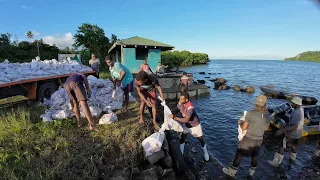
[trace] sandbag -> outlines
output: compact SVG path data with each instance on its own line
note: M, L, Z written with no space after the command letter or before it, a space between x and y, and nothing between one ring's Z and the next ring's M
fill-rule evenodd
M89 108L92 116L95 117L99 117L101 115L102 109L99 108L95 106L90 106Z
M151 155L156 152L158 152L161 148L165 135L164 132L158 132L154 133L142 141L142 144L145 154L146 157Z
M110 110L108 110L108 114L104 114L101 118L100 117L99 124L111 124L117 121L118 119L116 114L115 114Z
M124 97L124 93L122 89L119 87L117 85L115 90L113 90L112 94L112 98L118 101L123 101Z
M52 119L64 119L68 118L70 114L69 113L68 111L64 110L58 110L60 111L56 111L56 112L52 114Z
M242 130L239 124L238 126L238 137L239 141L241 141L245 135L247 131L248 130ZM240 118L241 121L245 121L245 118L247 111L244 111L244 115Z
M183 132L183 128L181 124L177 121L173 119L170 118L170 116L172 113L168 106L166 105L165 101L162 100L160 96L158 97L162 102L161 104L164 108L164 122L161 127L160 131L169 130L173 130L179 132Z

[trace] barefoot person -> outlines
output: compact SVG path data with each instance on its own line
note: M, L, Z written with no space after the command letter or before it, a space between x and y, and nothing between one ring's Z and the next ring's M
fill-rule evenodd
M180 98L179 102L177 106L180 112L178 116L171 114L171 118L182 123L183 123L183 132L181 136L180 143L180 148L183 155L185 142L188 133L197 138L200 142L203 149L204 157L205 161L209 161L209 156L205 142L203 135L202 129L199 117L198 116L193 105L189 100L189 94L186 92L182 92L180 96Z
M138 93L140 97L140 118L139 122L141 125L144 121L143 118L143 114L145 106L146 104L148 107L152 107L152 109L153 123L156 129L160 128L156 121L156 102L157 98L156 89L160 92L160 97L164 100L163 92L158 80L155 76L151 75L148 75L145 71L141 71L136 75L135 82L135 86Z
M113 78L114 86L114 90L116 87L116 85L121 87L124 92L124 97L125 95L124 102L126 111L127 110L129 102L129 93L132 92L133 92L133 78L132 74L129 69L125 66L118 62L114 62L114 61L111 56L106 56L105 60L107 65L109 66L109 71L110 69L111 77Z
M183 72L183 75L180 79L180 85L179 83L180 91L183 92L187 92L188 90L189 85L190 87L191 82L189 77L188 77L186 72Z
M263 136L266 129L270 123L270 117L266 110L267 97L263 95L259 95L256 100L254 110L246 113L244 121L240 120L238 122L242 130L248 130L243 138L239 143L233 163L230 164L229 168L223 168L223 172L231 177L235 177L238 168L244 155L245 157L251 156L251 166L249 170L249 176L253 176L254 173L257 166L258 155L259 155L261 145L263 141Z
M70 99L70 102L73 108L73 111L76 117L78 123L78 127L80 127L80 111L79 104L82 108L83 112L89 123L89 130L95 130L95 127L93 119L91 115L91 113L88 107L87 101L87 97L90 98L91 96L91 91L89 85L88 80L85 75L78 73L74 73L73 75L69 76L64 84L64 87Z
M288 124L284 127L281 127L276 133L277 137L278 136L284 133L285 133L285 139L281 142L280 147L277 153L275 153L274 158L272 161L268 160L269 164L276 167L280 165L284 157L284 150L286 146L291 147L291 154L290 159L292 162L295 161L297 153L296 148L298 141L302 136L303 127L304 123L304 111L302 107L301 108L302 103L302 99L299 97L294 97L292 100L294 111L293 111Z

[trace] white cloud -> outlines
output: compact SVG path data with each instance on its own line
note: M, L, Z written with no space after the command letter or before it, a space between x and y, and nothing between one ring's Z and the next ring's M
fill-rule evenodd
M72 46L72 45L74 42L73 36L71 32L67 32L69 33L64 34L64 36L62 36L59 34L58 34L54 36L45 36L42 38L45 44L46 43L51 45L55 44L57 47L62 48L68 47Z
M34 36L35 37L40 35L40 33L34 30L32 30L32 33Z
M21 8L26 9L30 9L31 7L23 5L20 5Z

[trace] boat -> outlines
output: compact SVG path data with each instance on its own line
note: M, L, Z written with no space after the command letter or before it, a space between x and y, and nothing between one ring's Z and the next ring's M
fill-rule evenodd
M262 86L260 88L265 94L265 95L273 98L282 99L286 99L290 101L296 96L301 98L302 100L302 104L305 105L316 105L318 101L318 99L314 97L310 96L305 96L297 94L291 94L284 91L276 90L268 87Z
M320 134L320 105L302 105L304 106L300 106L304 109L304 117L305 117L303 130L302 135L302 137ZM293 108L292 108L290 103L284 103L279 106L275 108L271 109L267 109L271 115L271 119L270 124L274 127L279 129L281 125L282 126L285 126L285 124L289 123L290 118L293 111Z

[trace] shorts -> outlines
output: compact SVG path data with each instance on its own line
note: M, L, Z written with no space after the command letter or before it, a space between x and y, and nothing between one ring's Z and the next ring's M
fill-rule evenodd
M261 144L262 146L263 139L257 140L251 139L245 136L244 136L242 140L240 141L238 145L237 152L241 153L242 155L247 157L251 155L252 156L257 156L259 155Z
M133 81L132 81L123 88L121 89L123 90L125 95L129 94L129 92L133 92Z
M190 128L186 127L186 125L184 124L182 125L183 129L183 133L186 134L190 133L193 137L199 137L203 136L203 130L202 132L201 122L200 124L194 127Z
M85 88L84 88L83 84L81 84L77 83L79 82L71 81L64 87L70 99L70 103L73 105L81 101L85 101L87 100Z
M157 95L155 90L153 89L154 90L150 90L149 92L145 90L142 90L142 93L147 100L149 98L152 105L155 106L156 106L157 99ZM140 101L140 102L145 103L141 98Z

